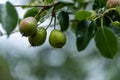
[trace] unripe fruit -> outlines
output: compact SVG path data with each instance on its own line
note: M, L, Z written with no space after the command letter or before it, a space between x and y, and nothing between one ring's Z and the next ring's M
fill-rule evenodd
M40 27L37 31L35 35L31 36L30 35L28 39L32 47L33 46L38 46L42 45L45 41L46 39L46 35L47 33L45 28L44 27Z
M107 2L106 7L111 8L115 7L119 5L120 5L120 0L107 0Z
M57 48L61 48L65 45L66 41L66 36L63 34L64 33L58 30L55 29L51 31L49 38L49 42L52 47Z
M28 17L24 19L20 22L19 29L20 31L23 36L30 36L35 34L37 29L37 22L35 18L33 17Z
M119 21L115 21L112 23L114 27L119 28L120 28L120 22Z

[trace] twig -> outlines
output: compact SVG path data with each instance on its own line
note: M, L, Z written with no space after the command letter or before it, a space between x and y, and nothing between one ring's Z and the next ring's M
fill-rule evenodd
M111 8L107 10L94 19L95 20L96 20L101 17L102 17L107 13L110 11L115 10L117 9L115 8Z
M47 27L46 26L46 31L50 25L51 25L53 18L52 16L51 19Z
M24 7L22 6L27 7L40 7L51 8L53 6L55 6L59 4L59 2L49 5L34 5L36 6L28 5L12 5L15 7Z
M36 19L37 17L38 16L46 9L42 8L35 16Z
M27 7L46 7L44 6L39 6L41 5L36 6L26 5L12 5L15 7L24 7L22 6Z
M54 17L54 30L56 27L56 14Z

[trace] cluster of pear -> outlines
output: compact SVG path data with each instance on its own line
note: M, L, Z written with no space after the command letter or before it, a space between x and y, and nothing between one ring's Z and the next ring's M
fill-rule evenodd
M28 40L32 47L33 46L38 46L42 45L45 41L46 40L47 32L45 28L43 27L37 27L37 22L35 18L33 17L26 17L28 18L24 18L20 23L19 28L20 33L24 36L28 37ZM59 30L55 29L53 29L50 33L49 38L49 42L52 47L57 48L61 48L65 45L66 41L66 37L64 33Z

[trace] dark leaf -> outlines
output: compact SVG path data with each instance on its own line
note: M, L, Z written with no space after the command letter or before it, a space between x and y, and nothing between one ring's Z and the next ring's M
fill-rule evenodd
M95 25L94 21L92 21L90 25L89 25L88 21L84 20L80 22L77 26L76 31L76 35L77 39L76 43L78 51L81 51L85 49L89 43L91 39L93 36L93 32Z
M114 34L109 28L105 27L103 28L101 28L97 31L95 39L96 45L99 50L104 57L109 58L113 58L116 54L118 51L118 44L116 36Z
M3 34L0 30L0 36L4 35Z
M103 17L103 25L107 27L110 25L111 21L110 17L105 15ZM98 18L96 21L96 25L99 27L101 27L101 18Z
M99 9L100 8L105 7L106 3L106 0L95 0L93 6L93 10Z
M56 0L44 0L44 4L50 4L54 2Z
M66 6L70 6L74 4L71 2L64 2L60 1L56 4L55 9L56 10L57 10Z
M111 22L110 17L109 17L105 15L103 18L103 22L104 26L109 26Z
M88 34L90 38L89 38L90 40L93 36L94 38L94 36L96 32L96 23L93 19L93 22L92 20L88 28Z
M58 16L58 18L57 16L61 29L61 31L66 31L68 29L69 25L69 14L63 11L61 11Z
M18 19L18 16L16 11L14 7L10 2L6 2L6 4L2 6L1 13L1 20L2 26L5 30L7 33L8 36L16 27Z
M110 25L110 22L111 24L113 20L113 22L116 21L120 21L120 16L119 12L115 10L112 10L108 12L103 16L103 25L107 27ZM100 27L101 27L101 18L98 18L96 21L97 26Z
M31 9L30 9L27 11L26 12L24 15L24 18L29 17L35 17L39 11L39 9L37 8L33 8ZM39 17L37 17L37 20L39 20Z
M112 10L110 11L104 15L107 16L113 21L117 21L115 20L120 21L120 16L119 11L115 10Z
M1 3L0 5L0 24L1 22L1 10L3 5Z

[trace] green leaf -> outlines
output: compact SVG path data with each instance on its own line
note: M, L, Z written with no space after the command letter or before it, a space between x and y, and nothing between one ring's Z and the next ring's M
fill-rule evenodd
M32 16L33 18L39 11L39 9L37 8L32 8L28 10L27 10L25 14L24 13L24 18Z
M44 0L44 4L49 4L54 3L55 0Z
M39 21L42 23L43 22L48 18L49 18L54 8L53 6L52 8L51 8L47 10L42 11L40 15Z
M1 10L3 5L1 3L0 5L0 24L1 22Z
M57 16L61 29L61 31L66 31L68 29L69 25L69 14L63 11L61 11L58 16L58 18Z
M56 10L60 9L66 6L70 6L75 4L71 2L64 2L60 1L56 4L55 9Z
M75 19L79 20L80 21L84 20L89 18L91 14L91 12L83 10L82 11L78 11L75 15Z
M97 31L95 39L96 45L99 50L104 57L109 58L113 58L116 54L118 51L118 44L116 36L114 34L109 28L105 27L103 28L101 28Z
M6 2L6 4L2 6L1 13L1 20L2 26L5 30L6 31L8 36L9 36L9 35L16 27L18 19L18 16L16 11L14 7L10 2Z
M0 80L14 80L11 74L10 69L10 68L7 61L4 57L0 55Z
M99 9L100 8L105 7L106 3L106 0L95 0L93 6L93 10Z
M104 15L108 17L113 21L117 21L115 20L120 21L120 15L119 11L115 10L111 10Z
M91 40L92 36L93 38L96 32L96 23L93 19L93 22L92 20L88 28L88 33L87 33L89 36L89 40L90 38Z
M76 43L78 51L81 51L85 49L89 43L93 36L94 26L95 28L95 23L93 20L89 25L89 22L85 20L84 20L82 21L81 21L78 25L76 29L76 35L77 39Z
M116 10L120 13L120 6L116 6Z
M25 14L24 13L24 18L29 17L35 17L39 11L39 9L37 8L32 8L28 10L27 10ZM35 18L38 20L36 21L38 21L40 17Z
M76 30L76 28L79 22L78 22L75 20L73 20L71 26L72 33L73 32L77 31Z

